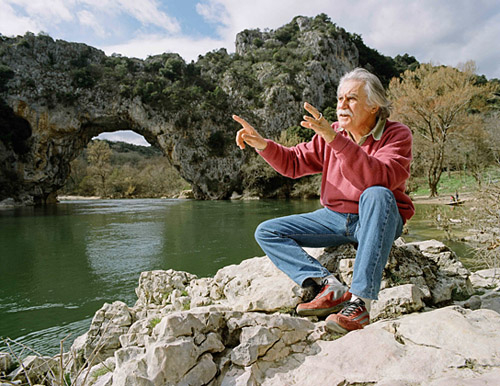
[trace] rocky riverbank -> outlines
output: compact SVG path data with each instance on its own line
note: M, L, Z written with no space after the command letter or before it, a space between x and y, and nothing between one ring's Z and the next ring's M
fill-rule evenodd
M303 291L273 266L266 257L256 257L222 269L212 278L199 278L189 273L170 270L142 272L136 292L138 299L133 308L120 301L105 305L95 314L88 332L76 339L70 351L59 358L26 358L21 366L11 372L8 379L26 381L28 375L32 383L50 384L60 377L61 362L72 385L293 385L316 384L341 385L359 384L382 385L462 385L495 384L500 376L500 295L499 272L489 270L470 273L445 245L434 240L407 244L398 239L391 253L379 298L372 306L371 323L367 328L341 336L330 333L321 319L298 317L294 312L295 306L302 301ZM310 250L330 271L337 272L344 283L350 284L355 250L351 245L339 248ZM0 370L6 372L11 358L5 354L0 360Z

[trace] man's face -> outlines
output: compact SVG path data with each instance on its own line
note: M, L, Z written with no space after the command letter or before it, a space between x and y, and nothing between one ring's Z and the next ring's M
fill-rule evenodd
M344 82L338 92L337 109L337 114L339 125L346 130L354 134L363 135L367 134L374 126L375 124L376 113L378 109L377 107L371 106L367 103L367 96L364 87L363 81L349 80Z

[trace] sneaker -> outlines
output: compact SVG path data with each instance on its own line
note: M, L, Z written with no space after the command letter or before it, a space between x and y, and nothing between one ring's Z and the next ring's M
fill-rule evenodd
M369 324L369 314L366 308L365 303L362 299L356 298L353 302L348 302L342 310L337 314L330 315L326 320L326 327L332 331L340 333L346 333L353 330L362 329Z
M323 283L323 287L317 296L311 301L306 303L302 303L297 306L297 313L301 316L326 316L332 313L340 311L343 307L351 298L351 293L348 292L347 287L341 284L335 279L326 277Z

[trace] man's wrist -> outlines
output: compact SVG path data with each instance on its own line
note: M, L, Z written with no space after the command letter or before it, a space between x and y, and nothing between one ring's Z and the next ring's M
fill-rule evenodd
M269 141L265 140L265 143L264 143L262 148L256 146L255 148L258 152L262 152L263 151L267 148L268 144L268 142Z
M335 138L337 134L333 129L332 131L324 135L323 134L323 139L324 139L326 143L328 143L332 142Z

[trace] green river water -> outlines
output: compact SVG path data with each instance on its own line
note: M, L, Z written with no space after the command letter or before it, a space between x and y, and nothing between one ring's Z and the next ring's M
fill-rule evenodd
M120 300L132 306L136 300L135 289L141 271L159 269L171 269L187 271L200 277L213 275L222 267L238 263L247 258L264 255L252 236L256 226L265 219L317 209L321 206L317 200L302 201L213 201L142 199L138 200L98 200L66 201L44 208L24 208L0 210L0 336L15 339L45 355L58 353L60 340L71 334L64 342L68 347L76 337L88 331L92 316L104 303ZM412 241L444 237L431 224L436 209L429 205L419 205L417 215L410 221L405 240ZM449 245L460 255L462 245Z

